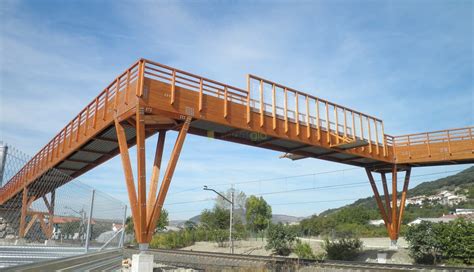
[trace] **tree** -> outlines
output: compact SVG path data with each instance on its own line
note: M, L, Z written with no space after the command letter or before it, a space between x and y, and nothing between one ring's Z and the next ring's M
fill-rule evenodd
M162 209L160 216L157 221L155 232L164 230L167 225L169 224L168 213L166 209ZM134 223L131 216L129 216L128 218L127 216L126 223L125 232L128 234L133 234L134 232Z
M264 230L270 224L272 215L272 210L270 205L268 205L266 201L261 197L257 197L252 195L247 199L245 207L246 207L246 216L247 224L252 231L258 232Z
M200 218L201 223L209 229L213 230L220 229L226 229L229 227L230 221L229 223L230 217L230 211L223 208L221 208L216 205L212 210L208 210L208 209L205 210L201 213Z
M168 224L169 224L168 213L166 209L162 209L159 219L158 219L156 227L155 232L157 231L161 231L165 229Z
M452 264L464 264L471 265L474 261L472 256L474 255L474 223L463 219L458 219L448 223L440 223L422 222L414 226L410 226L406 232L405 237L409 244L410 256L414 259L416 263L429 264L436 264L440 262L446 262Z
M288 256L291 252L293 248L293 245L296 240L296 233L292 231L293 230L288 227L284 225L280 223L278 224L271 224L268 231L267 244L265 248L268 250L272 250L273 253L279 255L284 256Z

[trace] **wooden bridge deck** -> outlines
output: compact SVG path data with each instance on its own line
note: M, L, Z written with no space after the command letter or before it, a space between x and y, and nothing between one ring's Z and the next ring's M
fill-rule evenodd
M28 196L41 197L68 181L58 177L56 169L74 178L90 170L118 154L119 150L114 119L130 122L125 127L125 134L130 147L136 143L135 116L137 107L145 113L145 138L163 130L178 130L187 116L193 117L188 133L283 152L291 159L316 158L383 171L396 163L400 169L404 166L420 166L474 162L474 127L400 136L385 135L383 123L380 119L336 104L252 75L247 76L247 89L237 88L147 60L140 60L120 75L91 102L18 172L0 191L0 205L21 206L21 191L28 186Z

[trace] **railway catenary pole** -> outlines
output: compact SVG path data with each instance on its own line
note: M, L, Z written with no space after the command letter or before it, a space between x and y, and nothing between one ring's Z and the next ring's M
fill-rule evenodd
M230 204L230 218L229 237L229 244L232 255L234 252L234 247L232 235L233 223L233 219L234 199L234 192L232 187L231 192L231 200L230 200L226 197L217 191L207 187L209 186L204 185L203 190L206 190L215 192L217 194Z

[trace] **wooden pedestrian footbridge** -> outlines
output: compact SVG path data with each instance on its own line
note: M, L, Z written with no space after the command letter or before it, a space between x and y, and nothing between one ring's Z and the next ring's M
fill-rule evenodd
M247 75L245 88L239 88L145 59L140 59L116 78L53 138L14 176L0 190L0 205L4 208L21 209L20 236L26 235L32 224L39 223L46 234L52 231L47 219L54 216L54 193L56 188L120 154L129 196L137 240L146 245L150 240L166 196L186 135L191 134L283 152L282 157L293 159L316 158L365 168L391 240L397 240L412 167L474 163L474 127L444 130L397 136L385 134L383 121L378 118L254 75ZM159 132L149 191L146 186L145 139ZM162 157L166 133L169 129L179 131L171 156L158 189ZM392 191L397 192L397 172L405 172L401 203L397 206L398 193L389 198L386 174L392 174ZM49 210L45 213L36 212L30 209L31 203L42 198ZM374 173L381 174L385 199L381 199L373 177ZM128 148L137 145L137 164L133 172L129 156ZM57 169L71 178L58 178Z

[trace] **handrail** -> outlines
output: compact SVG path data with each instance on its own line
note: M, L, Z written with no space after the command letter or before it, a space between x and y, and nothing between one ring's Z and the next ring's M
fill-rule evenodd
M141 60L139 60L121 74L113 81L94 99L85 107L55 136L34 156L0 189L0 192L14 190L13 186L18 186L17 179L24 183L29 181L24 177L35 175L41 170L40 168L46 165L53 160L53 158L58 156L60 149L64 150L64 146L68 144L70 148L74 137L78 141L79 133L86 133L90 124L88 123L90 119L96 120L99 110L107 107L107 103L113 102L118 92L125 91L129 84L133 83L138 77L138 66ZM65 142L69 136L69 143ZM96 124L93 120L94 129ZM121 85L122 80L125 84ZM63 148L60 147L62 143ZM75 131L75 137L73 136Z

